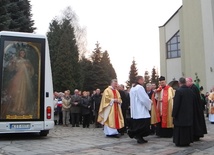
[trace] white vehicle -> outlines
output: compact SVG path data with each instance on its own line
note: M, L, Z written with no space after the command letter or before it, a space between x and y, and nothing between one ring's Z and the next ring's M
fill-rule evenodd
M2 31L0 34L0 95L1 102L0 107L0 133L30 133L37 132L41 134L39 135L45 136L50 132L48 131L54 127L54 123L53 90L50 60L48 42L45 35L40 35L29 33L12 32Z

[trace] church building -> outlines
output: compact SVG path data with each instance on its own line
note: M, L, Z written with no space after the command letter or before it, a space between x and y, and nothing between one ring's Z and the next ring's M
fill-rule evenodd
M181 76L187 77L191 77L195 80L197 75L200 80L200 86L203 86L205 91L209 91L214 85L214 0L183 0L183 4L171 17L164 25L159 27L160 45L160 69L161 75L166 77L167 82L174 80L178 80Z

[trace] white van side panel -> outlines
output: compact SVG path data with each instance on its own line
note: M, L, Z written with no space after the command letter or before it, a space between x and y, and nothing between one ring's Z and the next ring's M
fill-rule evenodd
M9 122L11 121L0 122L0 133L18 133L35 132L39 132L43 130L49 130L53 128L54 126L54 113L53 96L53 92L52 75L50 61L49 48L47 39L45 35L41 35L30 33L11 32L5 31L1 31L0 34L0 36L22 37L29 38L34 38L45 39L45 79L44 83L45 83L44 89L45 87L44 94L44 121L21 121ZM14 124L26 124L30 126L30 128L26 129L15 130L11 129L11 125L13 125ZM46 109L49 105L51 108L51 119L47 119L47 116Z

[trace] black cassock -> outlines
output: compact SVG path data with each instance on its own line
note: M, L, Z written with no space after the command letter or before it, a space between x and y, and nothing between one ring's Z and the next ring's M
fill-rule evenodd
M207 134L207 130L204 116L203 107L203 103L201 101L200 92L197 86L193 84L191 87L190 87L193 92L195 96L194 105L193 110L194 108L193 114L194 112L193 126L193 130L194 140L198 141L200 137L204 137L204 134Z
M173 105L173 109L172 114L174 127L173 134L173 142L178 146L184 146L188 145L193 142L193 120L194 114L193 109L194 105L194 95L193 91L186 86L185 85L176 90Z

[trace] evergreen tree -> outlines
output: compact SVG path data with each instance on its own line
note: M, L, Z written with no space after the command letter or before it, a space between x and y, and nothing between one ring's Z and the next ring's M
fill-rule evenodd
M56 56L56 60L57 64L56 69L57 74L60 80L58 81L58 85L56 86L59 90L63 91L67 89L73 90L78 87L77 86L78 80L75 74L78 74L79 76L78 70L77 72L76 67L78 67L78 51L75 40L74 38L75 38L74 34L73 29L70 24L69 21L65 20L62 24L61 30L62 28L62 35L61 33L59 48Z
M67 43L69 44L69 52L67 52L71 55L65 55L67 56L67 60L70 61L69 69L71 70L71 77L72 77L70 82L70 86L72 89L73 90L76 88L80 89L78 88L82 87L80 85L80 73L79 56L79 52L76 39L75 33L75 29L73 25L71 23L73 22L69 19L64 19L63 21L62 28L61 28L68 37ZM62 48L60 48L60 52L64 51L62 46ZM62 37L63 41L67 40L62 36Z
M60 71L62 69L58 68L57 55L58 51L59 53L59 48L61 32L60 24L58 20L54 19L50 24L49 28L49 32L47 34L48 41L49 43L49 47L51 63L52 72L53 82L54 89L56 89L57 90L61 80L59 76L56 75L60 74Z
M97 63L97 64L101 62L102 56L101 47L100 47L98 42L95 44L96 46L91 57L92 61L94 62L92 63Z
M158 88L159 83L159 79L158 81L159 76L155 68L154 66L152 70L151 83L155 83Z
M8 30L8 29L10 22L10 17L8 12L7 14L7 9L9 2L8 0L0 0L0 31L4 30Z
M80 81L81 85L82 83L81 90L86 91L91 91L95 89L93 85L93 77L92 62L84 56L83 55L80 61L81 75L81 81L80 79L81 83Z
M91 57L93 65L92 69L93 73L93 85L94 89L99 88L102 92L105 88L107 84L108 86L109 82L106 81L105 71L102 65L101 66L102 54L101 47L100 47L98 42L94 45L96 45L96 48L95 48Z
M72 19L73 19L72 13L71 13L69 14L64 15L61 21L56 20L56 19L51 22L49 29L50 29L48 33L47 34L50 46L49 45L50 51L51 64L52 68L53 78L54 89L57 91L63 91L69 88L72 92L75 88L80 88L80 74L79 57L79 53L76 40L75 32L75 28L74 28Z
M117 78L116 73L110 61L109 55L107 51L103 52L102 53L101 48L98 42L94 45L96 45L96 48L95 48L91 57L92 61L92 76L93 85L91 88L95 89L99 88L102 91L109 86L111 80Z
M146 87L146 84L150 82L151 82L150 79L149 72L147 71L145 71L144 76L144 87Z
M136 63L134 59L132 62L131 68L130 66L129 79L126 83L127 83L127 88L131 88L132 84L134 84L136 79L137 74L138 76L138 71L136 67Z
M0 30L5 30L6 27L6 30L22 32L32 32L36 29L35 28L34 26L33 28L34 22L31 18L32 18L31 10L31 6L29 0L8 0L8 3L3 5L6 5L6 7L4 7L4 13L6 10L7 14L7 19L3 28L5 28ZM0 19L2 17L1 15ZM9 19L9 24L8 22ZM3 9L3 6L2 7Z
M108 77L107 81L109 82L113 79L116 79L117 77L115 70L113 67L113 65L111 64L109 55L107 51L105 51L105 53L104 51L102 55L101 64L102 66L105 71L106 77Z

